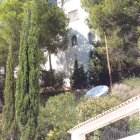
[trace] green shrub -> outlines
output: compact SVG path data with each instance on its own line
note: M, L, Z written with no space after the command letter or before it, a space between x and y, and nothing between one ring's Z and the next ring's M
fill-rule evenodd
M41 107L40 109L39 124L38 131L37 135L36 140L67 140L70 138L68 134L67 135L67 131L79 123L91 118L102 112L115 106L119 104L120 103L119 99L115 96L110 96L112 95L100 97L94 99L94 98L89 99L82 97L84 98L80 98L80 100L76 100L73 94L71 93L64 93L66 94L62 94L52 97L50 97L46 103L45 107ZM93 136L89 134L88 137L89 137Z
M65 75L63 72L59 71L60 72L55 72L55 85L61 87L63 86L63 82Z
M139 115L132 115L134 116L130 116L129 119L128 125L130 130L137 131L135 130L140 129L140 119Z
M79 122L84 121L93 117L117 105L120 103L119 99L115 96L110 95L108 96L104 96L96 98L92 98L88 99L84 98L83 101L80 102L77 107L77 113Z
M41 74L42 80L45 86L49 87L50 86L57 86L61 87L63 84L64 77L64 73L62 72L56 72L53 70L54 71L50 71L42 70Z
M78 105L76 109L77 109L77 119L79 123L87 120L93 117L94 117L99 114L119 104L120 103L119 99L115 96L114 96L108 95L110 96L104 96L96 98L92 98L86 99L87 98L82 99L82 100ZM99 138L100 132L101 131L97 130L93 132L92 132L87 135L87 139L90 140L98 140Z
M59 140L59 139L63 140L67 140L67 131L74 126L75 126L77 121L76 116L76 112L75 108L77 103L75 101L73 94L69 93L64 93L66 94L57 95L59 96L50 97L46 103L45 107L41 107L40 111L39 122L38 132L37 136L37 140L43 139L44 140L45 138L48 140Z

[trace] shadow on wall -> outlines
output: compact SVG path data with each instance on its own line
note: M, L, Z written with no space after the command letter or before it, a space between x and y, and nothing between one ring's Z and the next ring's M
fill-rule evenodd
M89 52L91 48L92 50L93 46L89 43L88 38L88 34L87 37L84 36L79 32L75 30L70 29L68 37L69 39L68 45L68 49L66 51L62 52L58 52L57 57L58 58L56 63L58 64L56 65L63 67L64 73L65 71L66 76L70 76L70 75L72 71L75 59L77 59L79 64L82 64L83 65L85 70L87 70L88 60ZM77 37L77 42L76 44L78 45L73 45L72 47L72 37L75 36Z

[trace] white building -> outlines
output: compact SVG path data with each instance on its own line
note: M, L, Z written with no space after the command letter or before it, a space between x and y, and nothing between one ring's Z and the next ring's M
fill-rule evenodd
M70 31L69 32L68 39L69 37L68 49L64 52L59 51L57 55L52 55L52 68L55 69L62 71L64 71L67 77L69 77L71 73L73 68L74 60L77 59L79 64L83 64L83 65L86 71L87 67L87 66L89 50L92 49L93 46L91 45L89 40L95 39L96 41L96 38L91 35L93 34L91 34L87 24L86 23L87 13L81 7L80 0L65 0L65 1L62 5L61 0L58 0L57 2L59 7L62 7L64 11L69 18L70 19L69 26ZM49 64L48 61L45 67L48 71L49 67ZM53 2L57 0L49 0L49 2L51 1Z

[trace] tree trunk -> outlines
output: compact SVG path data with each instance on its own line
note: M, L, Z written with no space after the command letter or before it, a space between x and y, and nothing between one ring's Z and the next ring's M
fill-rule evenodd
M104 31L105 40L106 52L107 58L107 62L109 75L110 89L112 89L112 80L111 69L109 56L108 49L107 41L106 34Z
M50 72L52 72L52 64L51 57L51 53L49 51L49 60Z

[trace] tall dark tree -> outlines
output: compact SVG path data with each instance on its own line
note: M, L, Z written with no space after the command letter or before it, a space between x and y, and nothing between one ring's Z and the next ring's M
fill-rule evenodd
M12 44L14 56L14 63L17 62L17 53L19 46L19 41L21 28L22 18L21 14L23 11L23 7L22 9L23 4L26 0L19 1L15 0L2 0L0 3L0 67L1 67L5 68L5 63L7 59L8 49L9 44L8 40L10 37ZM12 36L9 36L9 34L12 34Z
M20 41L20 45L19 60L18 72L16 86L16 98L15 102L16 116L16 120L20 134L19 136L19 140L32 140L35 138L36 130L38 123L38 103L39 83L38 85L39 77L39 72L38 51L38 33L39 29L37 25L38 19L37 4L33 1L29 1L31 2L27 2L24 6L24 16Z
M74 88L76 88L79 83L79 77L78 79L79 71L79 67L78 62L79 61L75 60L74 65L73 73L71 77L71 81L73 89Z
M19 38L19 30L17 29L20 29L20 18L19 13L21 10L21 2L19 1L13 0L12 2L9 0L1 0L0 3L0 69L2 68L4 71L4 73L1 73L0 71L0 79L2 79L0 91L1 92L3 93L4 84L3 84L6 78L6 65L9 45L12 45L13 53L14 65L17 59L16 57L17 55L17 50L19 46L18 44ZM10 38L10 43L9 41ZM11 43L13 44L8 44ZM11 35L12 33L12 37Z
M79 76L80 82L82 86L82 87L86 87L87 85L87 74L84 70L84 66L82 64L79 68Z
M71 83L73 88L82 88L86 86L87 84L87 76L85 72L84 71L83 65L80 66L80 68L77 60L75 60L74 65L73 73L71 77Z
M15 111L15 103L14 88L14 84L13 67L13 56L12 45L9 46L9 51L8 56L6 70L6 78L5 82L4 97L4 105L3 109L2 124L2 130L4 138L4 140L10 140L12 137L12 131L13 133L12 127L14 123Z

